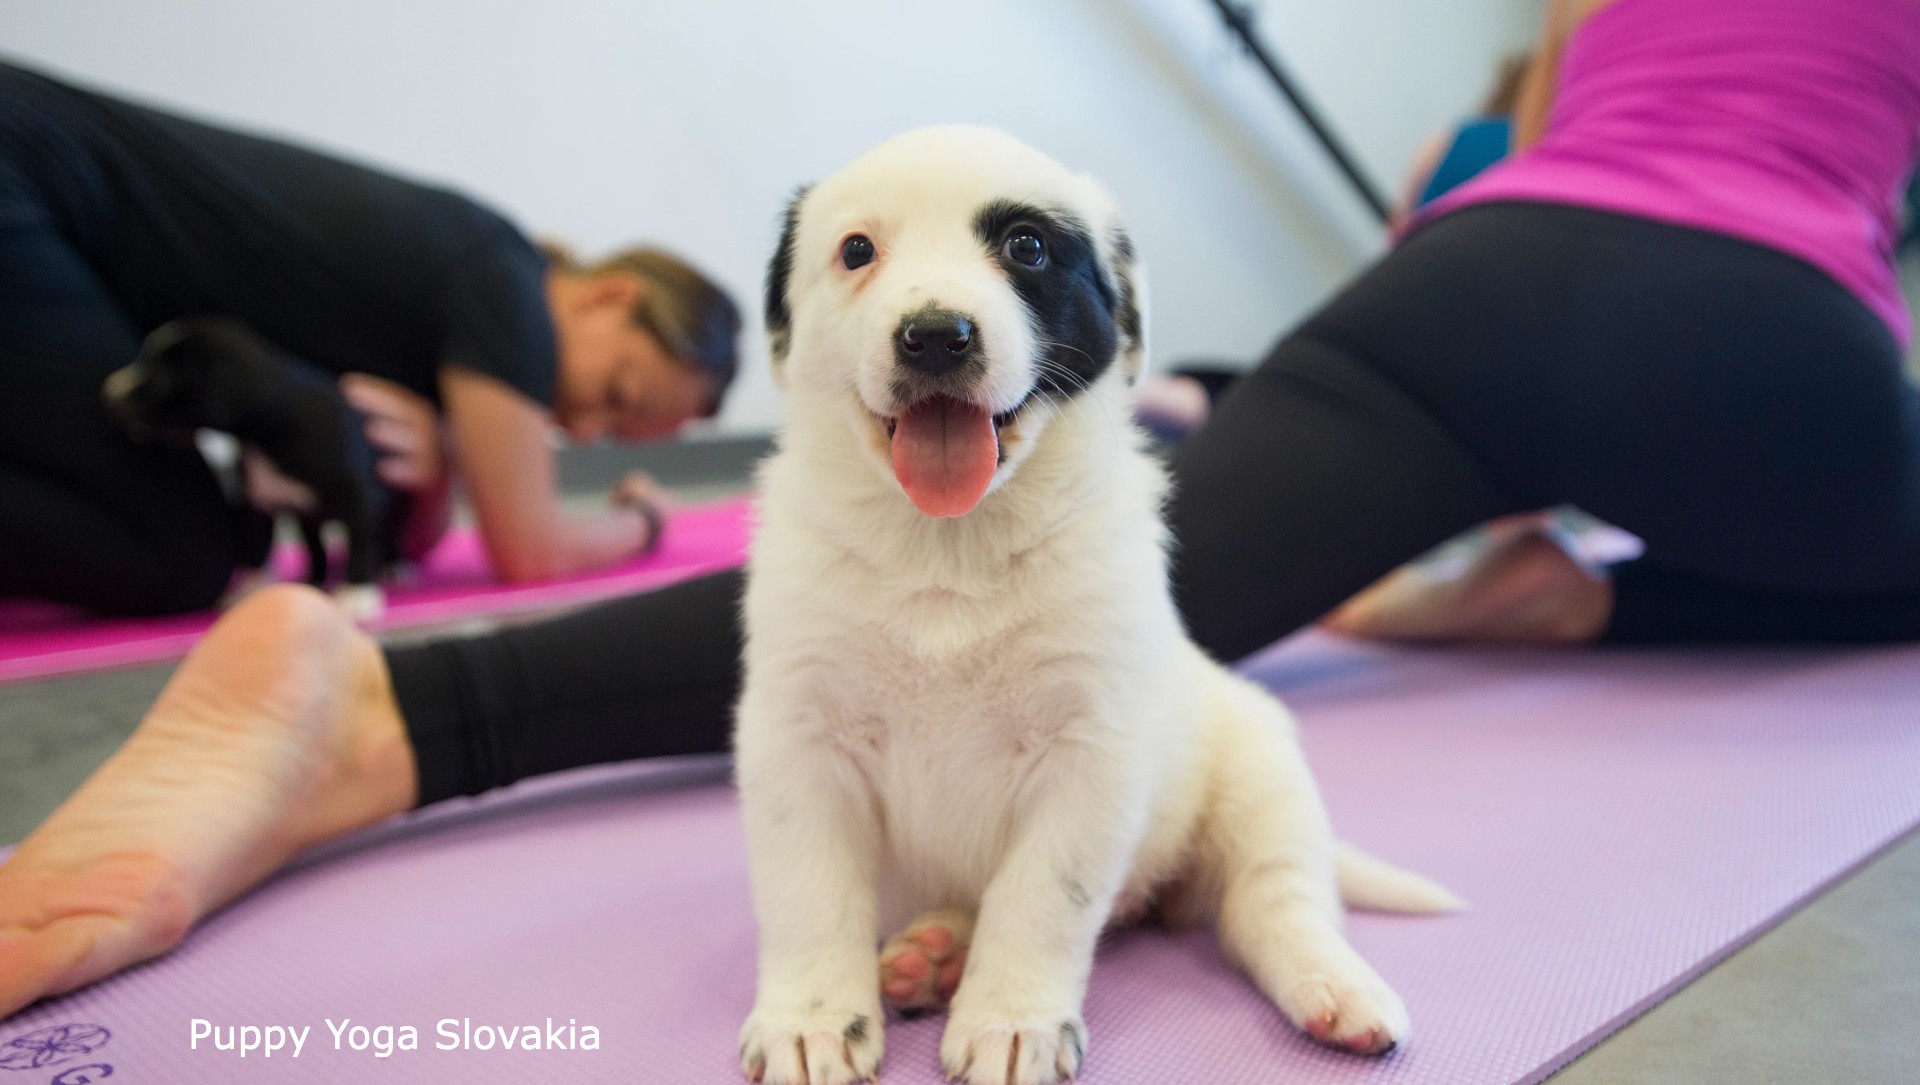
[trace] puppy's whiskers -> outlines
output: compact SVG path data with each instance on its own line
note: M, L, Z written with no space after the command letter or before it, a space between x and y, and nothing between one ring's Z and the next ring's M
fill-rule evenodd
M1050 374L1068 385L1071 392L1092 392L1093 384L1087 378L1073 371L1047 354L1042 354L1038 359L1038 367L1042 374ZM1092 357L1085 351L1068 344L1039 339L1038 345L1048 348L1061 348L1078 353L1092 362ZM1097 396L1088 396L1094 401L1110 423L1121 424L1121 420L1114 417L1111 406Z

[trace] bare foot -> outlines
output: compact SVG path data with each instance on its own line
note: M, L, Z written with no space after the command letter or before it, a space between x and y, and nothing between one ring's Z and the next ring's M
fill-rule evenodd
M906 1011L940 1008L950 1002L959 985L964 968L973 925L971 917L959 911L947 910L925 914L889 940L880 953L881 991L888 1005Z
M1565 644L1593 642L1604 630L1613 610L1612 584L1587 572L1559 546L1534 529L1495 539L1460 576L1442 579L1418 565L1402 566L1360 593L1322 620L1325 627L1352 636L1395 641Z
M257 592L224 617L192 651L130 739L0 865L0 1018L46 995L63 993L170 950L198 920L266 877L303 848L411 808L417 795L414 764L380 650L324 596L302 586L280 585Z

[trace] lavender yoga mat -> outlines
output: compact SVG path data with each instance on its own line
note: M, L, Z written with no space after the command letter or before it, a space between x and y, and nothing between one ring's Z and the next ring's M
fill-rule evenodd
M1466 1085L1536 1082L1880 849L1920 816L1920 649L1695 654L1418 651L1363 647L1309 634L1250 665L1294 704L1338 826L1350 840L1439 878L1472 901L1472 911L1446 918L1355 916L1352 938L1408 1000L1417 1028L1409 1045L1378 1061L1325 1051L1302 1039L1219 958L1209 935L1127 930L1103 944L1091 984L1086 1085L1307 1082ZM719 761L611 767L540 781L485 801L448 803L313 857L206 924L172 957L0 1023L0 1085L76 1085L114 1071L113 1082L523 1083L733 1083L736 1028L751 1003L754 945L735 806ZM932 1085L941 1019L888 1022L884 1083ZM196 1017L218 1028L279 1025L309 1028L300 1057L189 1048ZM420 1047L378 1058L376 1026L414 1026ZM504 1051L494 1029L538 1030L540 1049ZM582 1051L587 1024L598 1030L598 1048ZM327 1020L346 1025L337 1050Z
M493 578L481 542L472 530L453 531L421 565L416 583L388 587L388 610L374 628L389 630L580 604L629 594L742 563L748 534L748 503L743 499L690 508L674 518L656 551L614 568L554 582L519 586L502 585ZM182 656L218 616L215 612L159 618L96 619L74 609L27 600L0 599L0 683L149 663ZM301 576L304 559L288 549L275 557L282 578Z

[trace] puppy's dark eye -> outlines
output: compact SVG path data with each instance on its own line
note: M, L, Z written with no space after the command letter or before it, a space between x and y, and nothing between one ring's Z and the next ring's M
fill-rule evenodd
M1038 236L1026 231L1012 236L1006 243L1005 250L1008 257L1018 263L1031 267L1038 267L1044 262L1045 256L1044 244Z
M868 264L874 259L875 251L872 241L867 236L855 234L845 239L842 244L840 254L842 265L849 270L855 270Z

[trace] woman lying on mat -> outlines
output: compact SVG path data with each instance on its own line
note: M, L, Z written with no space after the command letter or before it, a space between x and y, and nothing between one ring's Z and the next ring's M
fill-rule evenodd
M575 440L665 438L695 416L714 414L736 368L737 310L724 292L674 256L640 248L588 266L543 253L503 218L465 198L280 143L209 127L0 64L0 594L42 598L111 613L168 613L212 606L240 561L240 519L197 451L132 443L102 404L102 380L134 359L145 333L177 317L213 312L235 317L310 364L343 376L342 391L363 412L384 480L414 499L398 548L411 558L430 548L445 527L455 462L497 573L509 581L538 580L609 565L648 547L660 515L644 476L624 481L609 512L566 518L558 506L552 433L556 424Z
M1559 553L1511 553L1455 605L1466 632L1556 641L1865 640L1920 637L1920 394L1902 377L1899 343L1908 331L1890 264L1894 195L1920 151L1920 2L1892 0L1591 0L1559 5L1521 121L1523 153L1442 200L1402 244L1281 344L1174 453L1175 592L1197 641L1222 659L1236 659L1304 625L1412 556L1476 523L1569 500L1643 536L1649 553L1602 584L1553 564ZM302 588L273 588L231 612L190 656L130 741L0 867L0 1013L168 950L194 923L309 845L414 807L572 765L725 748L738 675L737 571L471 639L383 649ZM1560 100L1545 108L1557 65Z

